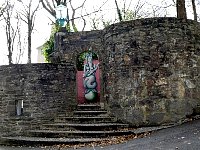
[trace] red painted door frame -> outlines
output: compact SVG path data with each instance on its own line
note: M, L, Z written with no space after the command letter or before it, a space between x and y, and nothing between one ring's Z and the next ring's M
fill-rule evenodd
M83 84L83 72L85 71L77 71L76 78L77 92L77 96L78 104L87 104L88 102L86 100L84 96L84 92L85 90ZM100 102L100 72L99 67L96 71L95 75L96 75L97 86L98 96L97 100L94 101L98 103ZM93 64L97 64L100 62L97 60L93 60Z

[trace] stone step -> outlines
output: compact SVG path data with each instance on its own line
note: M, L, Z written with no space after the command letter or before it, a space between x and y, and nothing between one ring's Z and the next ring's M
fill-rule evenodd
M126 128L130 126L128 124L116 123L91 123L87 124L79 123L55 123L53 124L43 124L43 129L56 130L54 129L59 130L75 130L90 131L94 131L103 130L101 131L110 130L116 130L120 128Z
M77 106L77 110L100 110L101 108L102 107L98 104L80 104L78 105Z
M107 111L103 110L96 110L92 111L94 110L88 110L82 111L76 110L78 111L74 111L73 115L74 113L74 116L106 116L107 115Z
M80 116L109 116L107 113L107 111L101 109L99 110L78 110L74 111L72 116L77 116L75 117ZM69 114L68 114L62 113L64 114L58 114L57 117L69 117Z
M40 137L57 138L61 137L70 138L87 138L91 137L96 138L103 138L113 136L127 135L134 134L134 130L119 130L103 131L77 131L79 130L73 131L63 131L47 130L28 130L29 136Z
M13 137L4 137L7 141L11 141L19 146L19 143L28 145L33 144L39 144L37 145L44 144L57 144L78 143L95 142L100 141L109 137L125 135L135 134L133 129L130 129L128 124L118 123L115 118L109 116L109 113L103 109L101 107L99 104L85 104L77 106L77 110L68 116L70 114L65 114L65 113L57 115L57 117L51 122L40 124L37 129L25 132L22 131L22 136L15 137L13 134Z
M21 136L17 136L15 137L1 137L1 140L4 141L5 144L14 145L22 145L22 146L26 145L30 146L37 145L47 145L64 144L70 144L81 143L85 143L96 142L104 140L109 140L106 138L61 138L63 137L58 138L54 138L38 137L33 137Z
M112 136L111 136L107 138L93 138L95 137L87 138L89 137L83 138L67 138L63 136L58 137L60 138L45 137L45 135L48 131L50 133L58 132L54 134L59 134L59 132L62 132L68 134L67 132L73 132L74 134L79 133L81 134L85 132L91 134L100 134L101 132L105 132L105 134L107 134L117 132L122 135L127 135L134 134L138 135L143 134L149 132L155 131L172 127L174 126L159 126L157 127L142 127L140 128L115 131L114 132L112 131L52 131L36 130L32 130L34 132L42 132L41 135L43 137L38 137L32 136L34 137L25 136L7 137L2 137L1 136L0 141L6 145L12 145L10 144L17 145L22 145L22 146L26 145L30 146L35 145L46 145L65 144L75 144L79 143L98 142L104 140L110 141L109 140L114 137ZM29 131L31 132L31 130Z
M96 122L100 123L102 122L107 123L115 121L115 118L111 117L103 117L99 116L101 117L95 116L92 117L88 116L83 116L77 117L79 116L75 117L66 117L62 116L64 117L58 117L53 121L56 123L67 122L72 123L70 122L81 123L79 122L84 123L98 123Z

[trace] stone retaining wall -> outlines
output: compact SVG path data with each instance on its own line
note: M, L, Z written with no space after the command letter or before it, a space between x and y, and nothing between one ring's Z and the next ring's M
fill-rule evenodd
M27 64L25 65L18 65L0 66L0 133L3 134L12 134L17 133L20 131L24 131L28 129L37 127L42 123L46 122L50 123L54 117L56 115L63 112L71 112L76 105L76 94L75 69L73 65L69 64ZM16 110L16 102L22 100L23 100L23 114L17 117Z
M126 121L134 125L140 126L143 125L156 125L175 122L182 120L194 113L200 105L199 83L200 59L200 24L190 20L185 21L174 18L150 18L115 24L105 29L103 36L105 40L105 50L107 53L107 59L105 60L108 65L105 70L107 74L106 77L107 81L108 104L111 112L116 115L119 119Z
M56 43L55 52L52 56L56 62L62 62L71 60L75 63L78 54L92 46L94 50L98 55L100 60L101 74L101 100L109 111L119 119L137 126L150 125L156 125L168 123L177 122L195 113L197 113L200 105L199 86L200 46L200 24L191 20L182 20L175 18L148 18L114 24L101 31L84 32L74 33L58 33L56 37Z
M174 18L152 18L137 20L115 24L108 27L101 31L97 31L73 33L64 33L60 32L56 34L55 52L52 55L51 62L57 64L38 64L20 65L0 66L0 134L16 134L31 128L36 128L42 123L47 122L51 122L55 115L65 112L71 113L76 104L76 61L79 54L91 48L98 55L100 63L101 94L100 101L110 113L119 119L136 126L157 125L178 122L191 115L200 113L200 80L199 76L200 68L200 24L190 20L185 21ZM23 113L20 117L16 115L16 102L23 100Z

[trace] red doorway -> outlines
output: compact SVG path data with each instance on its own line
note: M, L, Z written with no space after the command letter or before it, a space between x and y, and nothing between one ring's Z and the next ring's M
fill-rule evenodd
M90 103L85 99L84 95L84 91L85 91L83 84L83 75L84 71L81 71L77 70L76 79L77 85L76 83L77 87L77 96L78 104L85 104ZM92 103L99 103L100 101L100 72L99 67L96 71L95 76L96 74L97 87L98 95L97 99ZM100 62L97 60L93 60L93 64L97 64Z

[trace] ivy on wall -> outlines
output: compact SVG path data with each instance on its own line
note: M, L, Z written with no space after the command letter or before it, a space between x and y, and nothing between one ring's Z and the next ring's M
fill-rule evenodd
M56 23L52 26L50 37L42 46L42 54L44 55L46 62L50 62L50 55L53 53L54 49L54 39L55 33L59 31L61 27L60 27L58 22ZM67 32L71 32L70 26L68 23L66 26L66 30Z
M42 52L44 56L46 61L49 62L50 62L50 58L49 60L51 54L53 53L54 49L54 37L55 33L59 31L59 27L60 28L58 24L56 22L55 26L54 24L51 30L50 38L43 44L42 48Z

